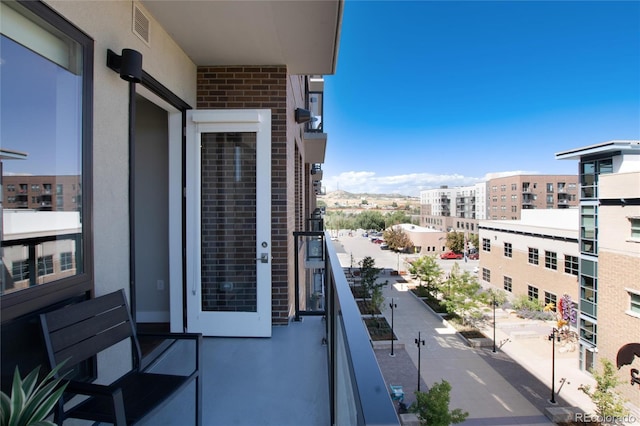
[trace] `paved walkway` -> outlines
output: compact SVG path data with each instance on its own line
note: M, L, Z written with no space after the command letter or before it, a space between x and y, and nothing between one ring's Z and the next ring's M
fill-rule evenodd
M421 386L429 386L444 379L452 385L450 408L460 408L470 413L463 425L554 425L543 414L545 408L553 406L550 402L551 361L552 343L546 338L553 325L538 321L524 321L499 311L496 316L496 332L497 352L493 352L491 347L473 349L444 321L409 291L410 283L396 282L403 277L386 275L381 279L388 279L390 283L384 290L386 300L383 314L391 324L391 311L388 306L392 298L397 307L394 311L394 332L398 339L394 345L395 357L390 357L390 344L375 350L386 384L401 385L405 388L405 401L411 404L415 399L413 393L417 387L418 350L414 340L419 337L426 342L421 348L420 364ZM593 411L592 401L577 388L583 384L594 384L593 379L577 368L577 352L561 352L558 345L555 360L556 398L557 406L576 406L587 412ZM364 247L357 237L345 238L345 250L338 250L343 266L350 266L350 254L372 246L365 241ZM395 268L394 256L384 253L389 259L376 260L376 266ZM484 332L492 337L492 327ZM359 258L370 254L360 253Z

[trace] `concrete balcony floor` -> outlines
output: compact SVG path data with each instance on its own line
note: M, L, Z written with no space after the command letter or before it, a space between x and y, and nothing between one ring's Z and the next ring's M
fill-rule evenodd
M330 425L327 347L321 344L325 333L325 321L320 317L306 317L300 322L292 322L289 326L275 327L271 338L204 338L201 363L203 384L202 413L203 425L293 425ZM167 425L186 426L194 423L194 409L193 386L172 400L157 413L143 423L150 426ZM175 344L151 369L164 372L183 371L186 362L193 359L193 354L187 345Z

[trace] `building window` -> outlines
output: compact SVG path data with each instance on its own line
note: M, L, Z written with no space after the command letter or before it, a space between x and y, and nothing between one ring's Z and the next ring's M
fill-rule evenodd
M597 262L585 259L581 259L580 282L580 311L585 314L595 318L597 317L597 313L596 309L597 305Z
M73 256L71 252L64 252L60 254L60 267L62 271L68 270L73 268Z
M482 268L482 279L487 282L491 282L491 275L490 270L486 268Z
M0 46L3 62L0 77L2 104L13 108L4 108L0 120L3 136L3 148L30 153L23 160L3 162L3 181L9 176L47 177L45 189L58 188L61 181L73 180L72 185L78 188L74 194L79 202L72 207L63 208L56 202L55 212L38 211L37 215L27 211L20 213L26 227L54 223L45 216L63 210L73 230L61 237L56 227L42 228L37 239L14 238L25 229L5 228L2 236L3 262L12 273L8 280L4 280L0 292L3 310L10 306L14 318L54 303L74 292L87 292L93 288L91 249L87 232L91 229L91 183L90 156L92 145L93 40L41 2L2 2L0 6L2 18ZM71 273L60 274L54 267L53 256L59 256L62 247L70 248L74 259L82 259ZM35 201L52 210L51 200L41 200L42 183L19 183L21 191L26 195L28 186L39 193ZM49 288L43 291L41 285L45 282L63 286L65 291L59 294ZM51 255L26 259L21 258L20 253L50 253L56 251ZM26 125L26 117L38 126ZM3 316L2 322L11 321L11 316ZM16 282L29 278L26 286ZM43 274L49 275L46 280L37 279ZM10 141L18 141L20 146L12 146ZM30 208L25 197L23 208ZM18 292L24 292L25 296L13 296ZM4 211L5 220L12 213ZM66 161L51 161L62 158Z
M557 253L548 251L545 251L545 267L549 269L556 270L557 270Z
M17 260L12 263L12 278L15 283L29 279L29 266L27 260Z
M506 185L504 184L502 185L501 186L501 191L504 191L502 192L506 191Z
M483 251L491 252L491 246L490 239L484 238L482 240L482 245Z
M512 278L507 276L504 276L503 282L503 286L504 290L509 291L507 292L512 292Z
M574 256L566 255L564 255L564 272L568 274L576 275L577 277L579 268L578 257Z
M507 257L511 258L512 256L512 243L506 243L505 241L504 246L504 256Z
M516 191L517 189L517 184L513 183L512 185L511 183L511 189L512 191Z
M538 288L530 285L528 285L528 299L531 300L538 300Z
M640 315L640 293L629 292L630 300L630 305L629 310L630 312L635 314Z
M539 250L536 248L529 248L528 251L528 263L535 265L539 265Z
M581 228L580 239L580 244L581 252L587 254L597 254L597 245L598 227L597 223L598 207L594 205L584 205L580 207L581 211L581 217L580 224Z
M580 163L581 194L582 198L591 199L598 198L598 178L599 174L608 174L613 172L613 166L611 158L596 160Z
M596 333L597 335L597 325L587 319L581 318L580 321L580 338L595 345L597 344Z
M546 188L546 192L549 193L553 193L554 191L554 187L553 183L547 183Z
M640 217L632 217L634 218L629 218L631 225L631 239L638 240L640 240Z
M556 312L557 304L557 299L556 295L545 291L544 294L544 300L545 306L553 306L552 310L554 311L552 312Z
M50 275L54 272L53 269L53 256L51 255L46 255L48 256L39 257L38 260L38 276Z

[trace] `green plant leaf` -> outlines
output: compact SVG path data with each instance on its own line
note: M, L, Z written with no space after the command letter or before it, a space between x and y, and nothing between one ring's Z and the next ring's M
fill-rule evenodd
M0 392L0 425L3 426L7 425L9 421L10 410L11 404L10 398L4 392Z
M11 399L10 413L9 417L8 426L18 426L22 408L24 405L25 396L23 388L23 382L20 376L18 367L15 368L12 386Z
M56 379L57 380L50 381L47 385L43 387L34 395L29 403L29 407L25 409L25 418L27 418L27 424L31 425L33 423L44 421L45 419L50 413L62 395L68 383L66 383L59 387L60 380Z

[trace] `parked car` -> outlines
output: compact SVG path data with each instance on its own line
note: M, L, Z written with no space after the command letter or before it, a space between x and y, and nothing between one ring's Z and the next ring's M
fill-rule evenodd
M385 243L381 243L380 245L380 249L383 250L387 250L389 249L389 245Z
M443 259L462 259L463 257L463 255L458 253L450 252L446 252L442 254L441 254L440 258Z
M471 260L477 260L479 259L479 255L476 251L476 253L472 253L468 255L468 258Z
M372 242L375 244L380 244L384 242L384 240L378 238L374 238L373 240L372 238Z

